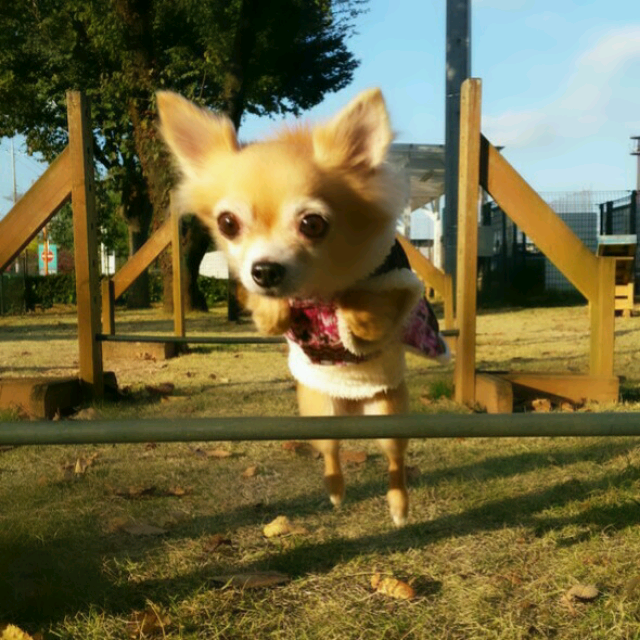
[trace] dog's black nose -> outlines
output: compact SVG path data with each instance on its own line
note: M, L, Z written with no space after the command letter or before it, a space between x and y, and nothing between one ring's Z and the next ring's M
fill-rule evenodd
M270 288L279 285L284 278L286 270L284 266L278 263L267 261L260 261L253 264L251 271L251 274L255 282L260 286L266 288Z

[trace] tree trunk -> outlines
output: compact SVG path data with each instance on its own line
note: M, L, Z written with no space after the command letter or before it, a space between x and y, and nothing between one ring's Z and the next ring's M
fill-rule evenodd
M197 283L200 265L205 254L211 245L211 240L208 232L196 216L191 216L186 222L185 229L186 231L184 244L186 287L188 298L186 308L192 310L208 311L208 306L205 298Z
M124 218L128 226L129 236L129 255L132 256L139 250L149 237L149 231L152 219L152 210L149 200L144 179L140 172L134 167L130 167L122 194L122 210ZM149 277L146 270L136 279L127 292L127 305L128 309L143 308L148 308L150 304Z
M128 309L141 309L150 307L150 298L149 275L146 269L132 284L126 292L126 303ZM135 231L130 226L129 231L129 246L130 256L134 255L137 250L146 242L148 235Z

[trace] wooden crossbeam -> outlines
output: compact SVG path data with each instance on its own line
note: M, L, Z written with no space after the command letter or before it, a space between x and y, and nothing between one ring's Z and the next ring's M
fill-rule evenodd
M129 259L113 277L114 287L114 295L115 299L119 298L133 283L139 276L160 254L171 242L172 238L172 223L169 218L158 228L138 251L132 256Z
M450 275L438 268L419 251L406 237L401 234L397 234L396 237L406 253L413 270L423 282L426 285L430 286L443 297L444 307L444 329L452 329L454 324L453 293L452 279Z
M41 176L5 216L0 222L0 270L4 270L20 253L57 212L71 198L70 159L69 147L66 147Z

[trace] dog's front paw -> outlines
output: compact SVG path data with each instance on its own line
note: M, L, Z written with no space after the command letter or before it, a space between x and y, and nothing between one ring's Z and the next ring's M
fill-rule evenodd
M368 291L349 291L341 296L338 301L340 311L349 329L357 338L369 342L374 342L382 340L392 332L397 324L398 308L398 293L394 291L380 293Z
M389 334L393 326L393 322L387 318L382 318L371 312L342 308L342 315L350 332L360 339L369 342L374 342L379 341Z
M251 311L254 322L259 332L268 335L280 335L285 333L290 327L290 309L287 299L269 298L263 296L251 295L248 300L248 306Z

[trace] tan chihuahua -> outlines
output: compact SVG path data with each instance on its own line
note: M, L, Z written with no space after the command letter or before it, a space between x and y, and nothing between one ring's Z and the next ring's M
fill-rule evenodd
M422 287L395 238L396 220L404 202L404 192L396 173L384 161L393 136L381 91L374 89L362 93L325 125L286 129L271 139L241 147L230 119L202 109L174 93L164 92L157 94L162 133L182 173L179 195L182 210L194 212L211 229L218 247L226 253L231 268L248 293L247 305L260 332L285 335L290 346L289 365L298 385L299 410L302 416L381 415L404 413L409 409L405 375L404 341L435 357L446 355L446 346L438 334L437 323L422 295ZM393 522L399 527L407 521L408 505L404 466L406 439L386 439L378 441L389 462L390 487L387 495ZM324 456L326 485L333 505L339 505L344 497L344 481L340 465L338 440L320 440L312 443Z

